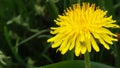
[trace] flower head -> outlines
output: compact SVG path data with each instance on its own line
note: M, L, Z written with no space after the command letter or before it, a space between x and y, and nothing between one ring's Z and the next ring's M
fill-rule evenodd
M91 52L92 48L97 52L101 51L100 50L98 45L96 41L97 39L106 49L110 49L109 45L107 44L113 44L113 41L117 41L116 36L116 35L111 32L108 28L114 28L119 27L118 25L114 24L116 21L112 19L112 16L106 17L107 11L102 10L98 7L95 7L95 4L90 5L89 3L83 3L82 5L76 4L75 4L71 7L70 7L65 10L63 15L59 15L59 17L55 20L54 20L57 25L57 27L52 27L50 32L55 35L55 36L47 40L48 42L52 42L52 48L54 48L58 47L58 50L63 54L64 54L69 50L75 49L75 55L78 56L81 54L85 54L87 52L85 51Z

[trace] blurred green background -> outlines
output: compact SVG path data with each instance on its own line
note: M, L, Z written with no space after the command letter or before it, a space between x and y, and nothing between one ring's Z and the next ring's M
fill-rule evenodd
M66 8L72 5L72 4L80 2L80 3L85 2L95 3L98 7L99 5L101 9L109 11L108 12L108 16L112 15L113 17L113 19L117 20L116 24L120 24L120 0L0 0L0 68L35 68L47 65L56 63L61 61L70 60L74 60L72 59L79 60L83 60L84 58L82 54L80 57L75 57L72 51L64 55L61 55L58 51L56 54L56 49L52 49L50 46L51 44L45 41L53 35L50 35L49 30L50 27L55 26L55 24L53 20L57 18L58 14L62 14ZM109 51L104 48L101 45L100 47L101 51L98 53L97 53L93 50L90 54L91 61L92 61L109 65L116 68L120 68L120 41L114 43ZM115 30L110 30L113 31L115 33L120 33L119 29L113 29Z

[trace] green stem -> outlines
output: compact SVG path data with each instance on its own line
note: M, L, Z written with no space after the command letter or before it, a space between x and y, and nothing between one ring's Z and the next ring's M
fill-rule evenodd
M81 0L78 0L78 4L80 4Z
M85 68L91 68L90 58L89 53L90 52L86 52L84 56L85 62Z

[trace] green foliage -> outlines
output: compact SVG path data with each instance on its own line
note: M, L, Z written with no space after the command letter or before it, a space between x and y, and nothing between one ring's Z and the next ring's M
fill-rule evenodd
M64 61L53 64L44 66L41 68L85 68L85 66L84 61L80 60L73 60L71 61ZM103 64L94 62L91 63L92 67L93 68L113 68L113 67ZM38 66L37 68L39 68Z
M75 3L79 3L86 2L95 3L103 9L106 10L108 10L108 15L113 15L113 18L117 20L116 24L120 24L120 0L0 0L0 68L52 68L60 68L65 66L65 68L76 68L82 66L81 68L85 67L84 66L84 62L83 61L79 61L79 59L83 59L83 55L82 55L79 57L74 57L74 52L72 51L68 52L67 54L63 56L64 55L59 54L59 52L56 53L56 49L52 49L50 46L52 45L46 42L46 40L51 37L50 32L49 34L49 29L51 26L55 26L55 24L53 20L57 18L58 16L58 14L62 14L66 8L70 6ZM120 66L120 41L119 42L115 42L115 43L112 47L111 45L111 50L107 51L107 50L101 48L101 51L98 53L94 52L90 53L90 58L92 62L93 60L92 64L93 68L113 68L106 65L108 65L112 66L116 68L119 68ZM116 33L120 33L120 30L111 30ZM100 63L95 63L95 62L99 62ZM78 60L73 60L76 59ZM69 61L64 61L67 60ZM59 62L62 61L64 62ZM102 63L104 64L99 64Z

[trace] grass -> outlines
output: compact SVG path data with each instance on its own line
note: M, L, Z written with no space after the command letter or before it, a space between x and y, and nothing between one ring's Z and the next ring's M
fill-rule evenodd
M66 60L77 59L83 59L83 56L79 57L74 57L73 53L72 52L65 55L64 56L59 54L59 53L60 52L56 53L56 49L52 49L50 46L50 44L45 41L52 36L50 34L49 32L49 28L52 26L55 26L53 20L57 18L59 14L62 14L64 10L65 9L75 3L81 3L85 1L88 2L95 3L103 9L106 10L108 10L108 15L113 15L113 18L117 20L116 24L120 24L120 1L118 0L68 0L70 1L66 0L0 0L0 44L0 52L1 50L2 54L0 54L0 67L3 68L24 68L22 67L29 68L40 67L45 65L54 64L54 63ZM119 52L120 52L119 48L120 48L119 43L120 41L118 41L112 46L110 51L108 51L104 49L96 55L94 51L91 54L91 60L97 62L104 63L102 64L107 64L116 68L119 68L120 66L120 56ZM120 30L111 30L115 33L120 33ZM111 60L111 62L107 61L110 60ZM8 57L10 58L5 58Z

